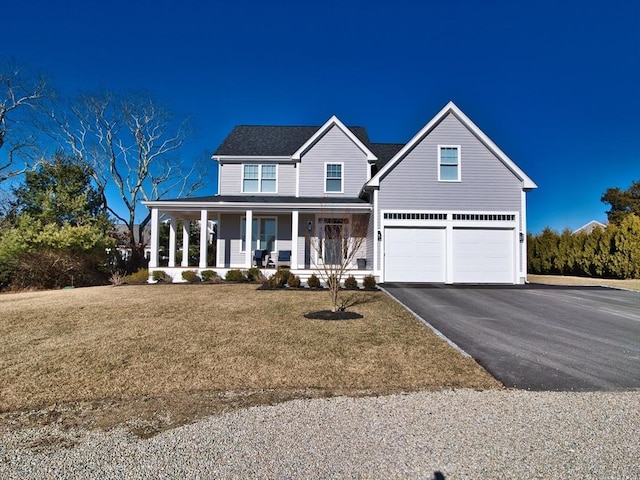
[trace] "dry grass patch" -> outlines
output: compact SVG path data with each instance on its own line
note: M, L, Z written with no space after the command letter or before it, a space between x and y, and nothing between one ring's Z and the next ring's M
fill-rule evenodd
M27 425L56 422L66 425L109 427L125 423L140 434L150 433L230 408L328 395L371 395L444 387L492 388L500 385L471 359L461 356L382 292L357 293L360 302L352 309L364 315L364 319L344 321L308 320L302 314L328 307L328 293L282 290L258 291L254 285L174 285L107 287L1 295L0 302L0 411L5 424Z
M528 281L532 283L554 285L579 286L603 286L631 290L640 291L640 279L627 279L623 280L613 279L607 279L580 277L553 275L536 275L528 274Z

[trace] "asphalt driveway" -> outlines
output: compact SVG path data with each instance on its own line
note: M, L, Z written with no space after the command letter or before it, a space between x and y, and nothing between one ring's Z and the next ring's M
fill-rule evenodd
M566 287L535 285L513 286L457 286L402 284L383 284L385 290L474 358L506 386L534 390L624 390L640 388L640 293L599 287Z

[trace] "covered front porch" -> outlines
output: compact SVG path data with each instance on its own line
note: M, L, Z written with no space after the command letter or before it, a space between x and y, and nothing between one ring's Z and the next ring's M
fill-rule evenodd
M348 236L357 236L363 239L357 243L357 251L346 266L349 275L353 275L360 283L365 276L373 274L373 230L369 203L357 200L334 202L327 202L322 199L291 199L287 201L270 202L240 197L228 198L217 196L201 199L146 202L151 211L151 232L149 268L149 281L153 282L153 272L161 270L176 282L182 282L182 272L188 270L200 272L213 269L222 279L232 269L246 270L258 267L267 278L280 266L288 268L304 282L327 262L337 262L341 260L329 247L337 242L337 233L343 243ZM160 244L160 223L168 224L168 243ZM197 243L197 255L189 255L191 238L191 243ZM199 233L194 240L194 228Z

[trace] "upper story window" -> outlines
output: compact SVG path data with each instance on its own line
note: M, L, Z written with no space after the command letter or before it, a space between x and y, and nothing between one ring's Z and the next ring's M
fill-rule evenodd
M446 145L442 146L438 146L438 161L439 165L438 178L439 181L454 181L459 182L461 178L460 171L460 146L453 146Z
M245 164L243 167L243 193L276 193L276 164Z
M325 192L330 192L343 193L343 163L327 163L325 169Z

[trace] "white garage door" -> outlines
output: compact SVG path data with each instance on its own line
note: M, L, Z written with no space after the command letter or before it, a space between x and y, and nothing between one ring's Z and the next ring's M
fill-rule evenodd
M514 283L514 229L495 229L453 228L453 283Z
M385 239L384 282L445 282L445 228L385 228Z

